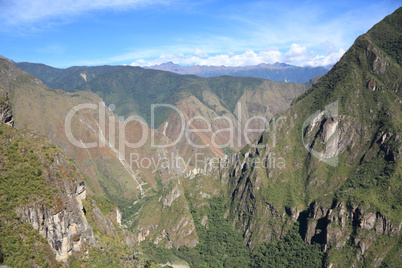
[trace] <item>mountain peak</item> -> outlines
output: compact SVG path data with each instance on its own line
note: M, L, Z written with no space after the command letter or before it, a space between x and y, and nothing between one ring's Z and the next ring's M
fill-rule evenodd
M308 82L311 78L324 75L329 69L322 67L304 67L294 66L284 63L277 62L273 64L261 63L257 65L239 66L233 67L235 66L215 65L194 65L184 66L170 62L159 64L145 68L174 72L181 74L191 74L203 77L213 77L226 75L240 77L252 77L266 79L281 82L289 82L304 83Z
M0 54L0 58L3 59L7 60L9 62L14 64L15 62L12 60L1 55Z
M273 66L278 67L286 67L293 66L285 63L275 62L273 65Z

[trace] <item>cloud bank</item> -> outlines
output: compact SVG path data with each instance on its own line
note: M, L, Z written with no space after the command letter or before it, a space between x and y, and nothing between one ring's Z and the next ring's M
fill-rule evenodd
M172 62L176 64L185 65L196 65L231 66L235 67L240 66L257 65L261 63L273 63L278 62L301 66L310 66L314 67L321 66L334 65L341 57L345 52L342 48L337 52L328 49L324 55L320 55L316 52L312 51L308 51L306 47L296 44L292 44L288 51L282 52L276 48L274 48L258 52L252 50L248 50L242 53L237 53L229 52L225 54L209 55L207 52L197 49L191 54L186 55L182 54L174 55L163 55L155 59L139 59L131 63L132 66L148 66L157 65L168 62Z

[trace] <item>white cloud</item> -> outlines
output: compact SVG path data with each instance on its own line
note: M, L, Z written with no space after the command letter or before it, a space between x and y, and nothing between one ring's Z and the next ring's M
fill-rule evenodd
M306 47L296 44L292 44L289 50L289 51L286 52L284 56L285 62L290 62L294 63L303 62L308 59L308 55Z
M273 50L268 50L257 53L252 50L248 50L241 54L226 54L216 55L202 60L197 64L206 65L215 65L220 66L218 65L233 66L239 66L256 65L262 63L262 62L267 63L273 63L279 61L281 53L276 49L271 49Z
M341 49L337 52L333 52L326 56L323 56L317 55L313 58L305 62L306 65L315 67L320 66L324 66L331 65L335 63L342 57L345 52L343 49Z
M197 48L194 53L194 55L198 57L203 57L201 58L205 57L208 57L208 54L204 51L198 48Z
M298 44L292 44L287 52L283 53L276 48L272 48L264 51L256 52L252 50L248 50L242 53L229 52L225 54L209 55L205 52L196 49L194 54L185 55L181 54L175 55L163 55L158 58L149 60L141 59L132 62L131 65L136 66L148 66L157 65L168 62L184 65L196 65L231 66L238 66L257 65L261 63L269 63L282 62L295 65L304 66L324 66L336 63L345 52L342 48L337 52L327 53L324 55L320 55L313 51L308 51L306 47Z

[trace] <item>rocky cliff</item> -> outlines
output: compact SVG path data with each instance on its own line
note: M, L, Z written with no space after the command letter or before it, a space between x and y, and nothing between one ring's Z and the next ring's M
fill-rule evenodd
M42 266L49 265L53 267L60 265L57 261L72 264L74 260L84 262L89 261L96 257L102 260L106 250L122 250L115 257L127 256L122 262L134 264L135 262L124 248L133 248L135 237L119 228L121 214L115 205L110 208L111 212L107 211L101 212L93 198L87 198L86 187L83 176L73 164L65 158L60 149L38 134L27 129L19 130L13 128L7 123L12 122L12 115L8 99L4 97L3 111L7 111L7 120L2 121L0 125L0 197L1 201L0 212L0 250L2 254L2 263L13 266L36 265ZM111 244L105 241L105 236L114 239L117 244Z
M151 241L157 245L169 248L178 248L182 246L195 247L198 242L198 238L193 219L187 199L184 195L185 191L183 187L182 178L176 176L171 178L168 184L162 188L158 194L142 205L138 212L134 216L130 225L137 237L138 241L142 241L146 240Z
M13 126L14 122L13 115L12 117L11 105L10 101L8 97L8 92L4 89L1 86L0 89L0 125L3 124L7 124L11 126Z
M401 215L401 138L401 108L402 70L399 57L400 49L396 44L401 37L402 21L402 8L373 27L367 34L360 36L337 64L309 90L294 102L287 113L281 115L283 120L275 122L275 128L270 128L253 144L245 147L235 158L225 179L229 181L228 195L231 205L230 214L234 216L233 225L240 230L247 245L252 248L265 241L279 241L294 223L299 222L299 232L307 243L319 243L327 254L325 262L328 267L362 266L379 267L385 259L388 263L399 259L402 222Z
M94 238L92 227L88 223L86 218L82 201L86 199L86 187L82 177L79 177L72 172L78 172L71 168L59 152L53 156L54 161L52 165L48 167L48 170L42 172L46 181L57 189L57 194L52 206L48 207L40 203L30 204L27 206L16 208L16 212L22 222L29 222L33 228L46 238L56 254L57 261L66 261L69 256L76 254L87 255L89 246L99 246ZM57 174L63 174L64 179L57 179Z

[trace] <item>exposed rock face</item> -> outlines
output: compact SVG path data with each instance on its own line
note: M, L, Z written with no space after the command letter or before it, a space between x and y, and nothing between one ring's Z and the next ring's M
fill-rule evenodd
M1 137L0 164L2 168L2 182L13 181L17 178L9 175L15 169L27 162L26 157L31 160L28 173L17 173L22 182L25 176L31 181L40 180L40 184L24 182L19 195L27 195L22 202L16 203L6 210L13 211L18 217L13 216L17 224L28 223L41 235L46 238L50 246L47 254L51 254L50 248L54 251L56 260L66 262L71 255L79 259L88 255L88 247L104 250L105 243L100 237L93 234L93 228L111 238L122 241L121 247L132 247L135 242L134 235L118 228L121 223L121 213L116 207L113 215L104 215L92 199L87 200L87 191L84 179L76 166L67 160L58 148L43 137L27 129L19 130L12 128L2 127ZM4 153L4 148L9 148L12 143L15 148L11 153ZM20 161L10 167L6 168L10 161ZM29 172L34 172L36 177L31 178ZM11 106L7 105L7 110L11 114ZM40 194L34 191L38 188L42 189ZM2 197L8 196L8 192L2 193ZM133 259L123 259L129 263ZM15 202L11 196L11 205ZM6 135L2 131L7 131ZM12 155L11 159L7 155ZM37 249L32 249L35 253ZM7 104L7 95L5 99Z
M24 207L18 208L16 212L20 215L21 221L30 223L34 229L47 238L49 243L56 254L56 259L60 261L66 261L69 256L77 253L88 254L88 246L94 246L96 242L93 236L92 228L88 223L84 213L82 202L86 197L85 183L80 179L76 180L66 179L54 180L53 173L61 171L68 172L69 168L61 154L57 154L54 163L45 174L46 180L55 182L58 192L57 197L52 208L39 203Z
M98 243L102 242L99 237L95 239L93 232L93 226L111 238L122 238L123 233L125 244L131 247L135 241L133 235L118 229L117 225L101 213L93 200L89 212L91 217L89 225L86 209L83 205L83 201L88 202L86 194L86 186L82 177L75 166L71 164L57 148L42 137L26 129L19 131L13 128L3 127L2 131L8 130L7 134L1 133L2 146L8 147L12 144L23 144L12 157L19 159L19 165L23 165L26 161L21 155L25 155L29 152L32 154L29 159L37 159L37 164L32 166L41 182L40 186L24 183L21 187L20 195L26 195L31 200L18 203L7 209L14 211L20 223L28 223L41 235L46 238L50 246L48 254L53 250L57 261L67 262L69 255L79 259L88 255L88 247L101 248ZM15 180L15 177L7 177L8 172L13 172L12 169L3 169L10 162L2 148L1 160L2 170L6 175L2 174L2 180ZM40 187L42 192L40 196L35 192L35 187ZM20 173L20 176L29 176L29 173ZM32 181L36 179L29 177ZM10 203L14 202L12 198Z
M153 199L142 207L137 217L138 223L135 229L136 236L138 241L142 241L149 239L155 243L155 244L164 246L168 248L178 248L182 246L195 247L198 242L198 238L193 218L190 212L189 205L186 198L183 193L184 192L182 184L179 177L173 177L157 196L153 197Z
M372 78L371 78L368 83L367 86L369 90L375 91L376 89L376 84L374 79Z
M352 207L348 207L341 203L336 204L333 208L327 209L314 202L310 206L308 213L309 222L308 223L305 239L308 242L314 242L323 243L338 248L342 247L350 236L353 230L358 228L369 231L374 230L376 234L381 235L395 236L399 235L402 227L402 223L393 223L379 212L375 213L371 212L368 208L365 209L358 206ZM349 228L351 225L353 228Z
M121 222L121 212L116 208L111 218L103 214L92 199L87 200L86 191L86 186L83 179L74 166L67 162L61 153L56 153L53 157L54 159L51 166L42 171L43 176L49 187L49 191L54 191L53 200L51 206L38 202L16 208L15 211L23 223L29 222L35 230L36 230L47 239L56 256L56 260L65 262L72 255L78 258L88 255L88 247L103 249L100 243L102 242L100 236L94 236L93 228L98 230L111 239L123 238L124 244L131 248L136 241L134 235L118 227ZM85 200L90 207L85 208L82 201Z
M386 60L380 57L376 56L376 57L373 63L372 70L375 73L381 74L385 73L386 69L386 68L389 64ZM378 50L374 48L371 48L376 52L378 52Z
M174 201L182 194L179 188L179 185L176 185L163 199L162 195L160 199L161 199L164 207L171 206Z
M121 226L121 223L122 215L119 209L116 207L116 221L119 226Z
M0 87L0 124L6 124L12 126L13 126L14 122L14 121L11 109L11 105L10 101L8 97L8 92L7 92Z
M328 209L321 206L321 204L312 203L308 211L308 218L304 219L307 224L305 232L305 241L311 243L319 243L324 245L327 250L331 248L337 250L342 249L349 241L357 249L355 257L357 261L363 260L367 255L368 250L375 251L375 245L377 241L381 239L381 236L392 237L397 237L401 235L402 222L393 222L379 213L370 212L369 208L363 208L359 206L352 207L348 207L342 203L335 204L333 208ZM372 265L372 267L379 267L384 257L389 251L385 248L378 252L373 253L377 256L382 256L377 258Z
M239 154L234 154L229 158L227 163L229 168L223 168L227 171L222 173L221 182L229 181L229 194L231 197L231 206L230 213L234 216L233 225L240 229L243 234L245 243L251 248L265 241L276 241L280 239L281 235L288 226L296 221L299 212L297 207L291 208L287 208L276 205L259 198L261 189L265 188L266 172L270 173L266 168L269 164L270 155L258 155L258 150L252 150L244 154L243 160ZM292 221L288 221L285 216L287 211L293 211Z
M266 146L263 150L256 148L250 148L246 153L233 155L227 159L228 168L221 172L221 182L229 182L229 196L231 196L231 213L234 217L233 226L237 226L243 234L245 243L252 248L261 242L279 240L290 225L299 221L301 226L300 231L306 242L323 244L325 248L342 249L348 241L353 240L353 245L360 250L356 257L357 261L364 259L366 250L373 250L375 243L381 235L396 237L401 236L402 222L393 222L388 218L367 206L356 204L348 207L344 201L331 204L318 203L314 201L310 202L307 209L302 212L298 206L287 206L285 201L280 205L264 201L261 190L270 185L278 183L278 178L282 170L270 165L269 158L272 153ZM398 145L399 141L393 134L380 132L371 137L368 127L357 121L355 117L342 115L336 118L323 118L321 113L312 120L304 133L305 143L309 146L323 150L322 157L327 159L339 154L347 154L346 162L352 164L362 158L362 144L366 143L373 139L375 143L383 145L374 152L366 153L363 158L378 153L385 150L385 157L400 158L400 150L396 145L392 154L387 146L391 144ZM328 178L317 178L309 182L309 188L316 189ZM336 146L327 146L334 137L336 135ZM258 142L263 141L270 133L265 133ZM295 167L301 167L303 164L291 163ZM376 231L368 237L366 231ZM340 126L336 128L337 122L341 122ZM269 191L264 192L269 195Z
M119 237L123 237L123 241L128 247L132 247L137 241L136 236L132 233L120 228L121 220L119 223L120 212L116 206L116 211L113 211L106 216L102 213L93 200L91 200L90 208L86 213L86 218L91 219L90 223L92 228L96 229L103 233L106 236L111 239L118 239ZM94 244L94 246L103 249L98 244ZM99 237L95 236L97 239L97 243L102 241L98 241Z
M267 129L256 142L246 147L240 153L229 157L229 170L221 173L221 181L228 183L228 196L231 202L230 212L234 227L241 231L245 243L252 248L261 242L280 240L294 222L299 222L299 232L307 243L319 243L328 253L328 267L358 266L365 260L364 265L378 267L388 254L400 253L397 242L401 235L400 208L397 204L400 196L400 167L401 147L399 119L401 115L400 86L401 68L379 43L375 45L370 32L360 37L340 61L305 94L295 101L275 130ZM268 162L269 156L275 156L276 163L283 157L284 167ZM388 27L400 27L402 9L398 9L398 24L393 23ZM341 257L332 258L332 254L345 254ZM387 244L379 250L381 243Z
M55 153L53 160L53 164L46 169L41 171L45 180L49 186L55 186L58 193L52 208L40 203L35 203L25 206L16 208L15 212L19 215L22 222L29 222L35 230L45 237L56 254L56 260L61 261L66 261L68 257L74 253L79 253L88 254L88 245L96 243L93 237L92 229L87 222L83 210L82 200L86 198L86 191L85 184L81 178L76 177L77 171L67 163L65 159L61 153ZM13 118L10 101L8 97L8 93L0 86L0 125L5 124L13 126ZM60 172L64 176L69 176L71 179L60 179L56 177L61 177Z

